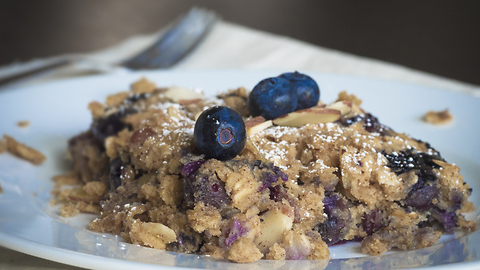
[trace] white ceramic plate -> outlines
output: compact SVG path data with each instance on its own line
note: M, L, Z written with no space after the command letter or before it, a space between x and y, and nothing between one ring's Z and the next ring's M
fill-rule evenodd
M69 165L65 158L67 141L71 137L88 128L91 118L86 105L93 100L103 101L108 94L128 89L129 84L144 75L161 86L175 85L202 89L209 95L241 86L251 89L261 79L279 74L281 72L209 71L171 72L167 71L116 76L103 76L61 81L32 87L0 91L0 135L6 133L46 154L48 159L42 166L35 166L6 154L0 155L0 185L4 191L0 196L0 245L25 253L51 260L92 269L163 269L176 268L259 269L263 268L276 269L369 269L431 267L454 267L471 268L480 267L480 231L469 234L459 232L450 236L443 236L440 242L429 248L411 251L396 251L375 257L366 256L360 253L358 243L351 243L331 248L331 261L260 261L250 264L235 264L206 257L168 252L127 244L112 236L93 233L85 228L92 215L84 215L69 219L59 218L56 208L49 207L51 176L67 171ZM334 101L339 91L346 90L364 99L363 107L395 130L429 142L450 162L456 163L461 169L465 179L473 188L472 202L480 207L480 99L466 94L414 85L333 74L309 73L321 87L321 99L326 102ZM428 110L442 110L448 107L455 117L454 123L447 126L432 126L421 121L421 116ZM19 128L16 123L23 120L30 120L29 128ZM478 219L475 212L473 218Z

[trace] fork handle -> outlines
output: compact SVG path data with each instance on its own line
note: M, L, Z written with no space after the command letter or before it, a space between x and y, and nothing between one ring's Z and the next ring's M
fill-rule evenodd
M71 63L71 60L67 59L62 59L62 60L51 63L38 67L30 69L9 75L6 76L2 78L0 78L0 87L4 86L5 85L10 84L16 81L19 81L26 78L33 77L42 73L50 71L67 65Z

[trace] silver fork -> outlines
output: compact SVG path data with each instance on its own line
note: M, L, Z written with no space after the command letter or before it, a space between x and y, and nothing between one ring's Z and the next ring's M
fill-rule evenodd
M169 25L163 35L155 42L151 46L130 58L118 63L111 63L112 66L122 66L132 70L157 69L163 69L171 67L188 54L208 33L218 19L214 12L198 8L192 8L186 15L176 20ZM27 71L16 73L0 78L0 86L8 84L53 70L78 61L78 57L73 57L60 60L40 67L27 70Z

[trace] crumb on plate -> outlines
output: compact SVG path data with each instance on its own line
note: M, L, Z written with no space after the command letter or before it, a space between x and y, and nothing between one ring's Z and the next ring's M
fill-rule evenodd
M28 161L32 163L32 164L39 165L43 163L46 159L45 155L31 147L17 141L12 137L8 135L4 134L3 137L6 141L6 147L8 152L20 158Z
M30 125L30 121L26 120L22 121L17 122L17 126L23 128L25 128L29 126Z
M425 122L437 125L447 124L453 121L453 116L448 109L446 109L442 111L429 111L422 117Z

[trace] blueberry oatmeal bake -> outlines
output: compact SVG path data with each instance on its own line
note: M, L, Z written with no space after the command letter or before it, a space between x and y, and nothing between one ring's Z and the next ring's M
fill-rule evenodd
M448 162L429 144L393 130L360 107L361 99L341 91L337 100L327 104L320 101L320 91L315 81L306 75L294 72L262 80L250 92L243 88L232 90L212 98L206 98L200 93L180 87L160 88L145 78L131 85L131 90L108 96L104 104L93 102L88 106L94 118L90 128L69 141L69 152L73 162L73 170L67 174L55 177L57 187L54 191L60 201L66 202L61 208L62 216L70 216L80 212L99 213L99 217L90 222L89 227L92 231L121 235L127 242L153 248L218 257L241 263L263 259L274 260L321 259L330 258L329 247L351 241L360 242L362 252L372 255L381 254L391 249L411 250L435 245L442 233L452 233L455 228L473 229L475 224L465 219L463 213L473 210L474 206L468 199L472 189L464 181L459 168ZM73 189L61 188L65 184L78 184Z

